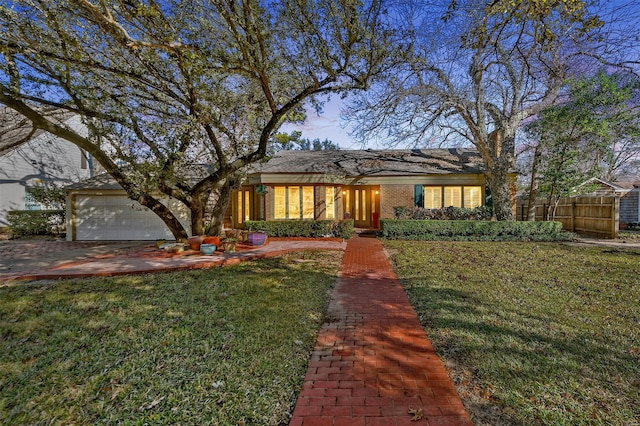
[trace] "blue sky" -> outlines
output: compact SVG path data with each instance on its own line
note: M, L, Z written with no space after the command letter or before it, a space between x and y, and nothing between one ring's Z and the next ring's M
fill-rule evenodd
M359 144L355 142L353 137L349 136L351 129L348 123L340 118L341 109L344 107L344 101L338 96L333 96L329 102L325 103L322 113L319 115L311 108L307 108L307 118L304 123L295 125L285 124L280 128L279 132L289 133L294 130L302 131L302 138L313 140L317 138L321 140L328 139L339 145L341 149L358 149L362 148ZM369 148L375 148L375 146L369 146Z

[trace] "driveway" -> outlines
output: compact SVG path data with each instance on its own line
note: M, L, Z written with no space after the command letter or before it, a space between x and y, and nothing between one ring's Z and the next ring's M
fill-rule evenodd
M52 269L68 263L82 262L93 259L101 259L154 249L155 245L151 242L146 241L91 242L86 242L39 239L30 239L26 240L10 240L0 241L0 274L27 274L42 270Z

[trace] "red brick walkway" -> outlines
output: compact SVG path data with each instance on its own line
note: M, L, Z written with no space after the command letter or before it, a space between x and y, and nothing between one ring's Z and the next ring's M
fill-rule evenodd
M329 311L329 321L322 328L289 426L328 425L473 425L440 360L435 353L390 265L380 242L372 238L357 237L348 241L342 265L341 277L333 293Z

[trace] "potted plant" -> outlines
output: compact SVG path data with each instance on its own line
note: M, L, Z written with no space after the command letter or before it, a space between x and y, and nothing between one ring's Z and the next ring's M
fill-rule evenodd
M205 238L205 236L201 235L196 235L194 236L188 237L188 239L187 240L192 250L200 250L200 245L204 242Z
M250 231L248 234L248 243L254 246L259 246L264 244L266 240L267 235L266 232L262 231Z
M215 244L209 244L203 243L202 245L201 243L200 249L201 253L205 255L213 255L216 249L217 248Z
M213 244L217 246L220 246L220 237L216 236L205 236L204 241L203 239L203 244Z
M238 241L238 239L234 237L228 237L221 240L221 242L225 252L234 252Z

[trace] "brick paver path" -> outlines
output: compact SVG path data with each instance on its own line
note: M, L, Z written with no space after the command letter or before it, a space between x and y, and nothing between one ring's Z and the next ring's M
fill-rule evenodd
M329 309L329 321L322 328L289 426L328 425L473 425L440 360L435 353L390 265L380 242L374 238L355 237L348 241L339 281L334 289Z

